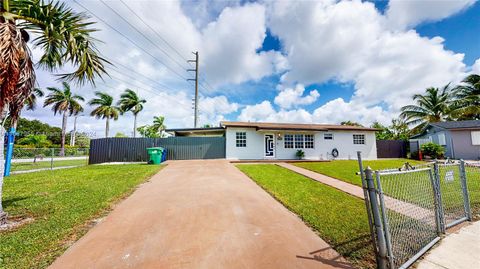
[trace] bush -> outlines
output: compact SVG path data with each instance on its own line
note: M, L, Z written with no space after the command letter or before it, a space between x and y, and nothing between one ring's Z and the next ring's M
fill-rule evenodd
M296 153L296 157L299 159L303 159L305 155L305 152L302 150L297 150Z
M430 143L423 144L421 147L422 154L428 156L434 159L438 158L442 158L445 152L445 150L442 146L432 142L428 142Z

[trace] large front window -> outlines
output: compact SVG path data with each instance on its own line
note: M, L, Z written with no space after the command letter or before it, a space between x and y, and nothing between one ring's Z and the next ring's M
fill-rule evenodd
M365 144L365 135L363 134L353 134L353 144Z
M287 148L294 148L298 149L307 148L314 148L314 135L312 134L285 134L284 137L284 147Z

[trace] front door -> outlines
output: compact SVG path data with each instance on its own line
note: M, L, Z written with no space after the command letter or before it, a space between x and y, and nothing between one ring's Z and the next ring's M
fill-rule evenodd
M265 134L264 137L264 145L265 151L264 151L266 159L267 158L274 158L275 156L275 146L274 135L272 134Z

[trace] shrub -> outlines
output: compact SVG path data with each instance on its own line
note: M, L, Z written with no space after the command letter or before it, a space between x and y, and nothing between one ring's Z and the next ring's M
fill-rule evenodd
M302 150L297 150L296 153L296 157L300 159L303 159L305 155L305 152Z
M426 143L421 146L422 153L425 155L435 159L443 157L445 150L442 146L432 142L428 142L430 143Z

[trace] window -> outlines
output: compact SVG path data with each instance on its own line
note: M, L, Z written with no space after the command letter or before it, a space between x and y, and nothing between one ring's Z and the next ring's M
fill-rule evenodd
M480 145L480 131L472 131L471 134L472 141L472 145Z
M314 148L314 136L310 134L306 135L305 136L305 148Z
M353 134L353 144L365 144L365 135L363 134Z
M304 135L300 134L296 134L295 136L294 134L295 142L295 148L303 148L304 146Z
M446 138L444 133L439 133L438 136L438 142L439 140L438 144L444 146L446 145Z
M333 134L331 133L325 133L324 136L324 140L333 140Z
M294 148L293 137L293 135L289 134L285 134L284 137L284 147L287 148Z
M246 132L236 132L236 147L246 147Z

